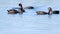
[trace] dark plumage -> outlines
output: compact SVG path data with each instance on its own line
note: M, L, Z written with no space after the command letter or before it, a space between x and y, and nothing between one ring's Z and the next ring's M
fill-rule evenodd
M17 14L18 12L18 11L13 9L11 10L7 10L8 12L8 14Z
M25 9L34 9L34 7L32 6L29 6L25 7Z
M36 11L37 15L41 15L48 14L47 12L41 11L37 11L37 13Z
M7 10L8 12L8 14L14 14L26 12L25 11L23 8L21 3L20 2L18 10L13 9Z
M40 11L35 12L39 15L43 15L48 14L48 15L55 14L59 14L60 11L55 10L53 11L51 7L48 7L48 12Z
M20 2L19 7L22 7L18 9L18 12L25 12L25 10L23 8L22 4Z
M52 14L59 14L60 11L56 10L52 12L54 13Z

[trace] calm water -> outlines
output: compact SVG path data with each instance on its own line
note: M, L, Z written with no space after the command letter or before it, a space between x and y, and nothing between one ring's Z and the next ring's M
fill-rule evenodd
M53 15L55 14L48 16L50 15L36 15L36 13L34 12L41 10L48 12L47 8L49 7L49 6L53 8L53 10L60 10L60 0L0 0L0 34L60 34L60 14L57 15ZM23 14L22 15L18 14L9 14L8 15L7 10L15 7L18 7L18 3L22 3L23 5L23 7L30 6L34 6L35 8L36 9L29 10L25 9L26 12Z

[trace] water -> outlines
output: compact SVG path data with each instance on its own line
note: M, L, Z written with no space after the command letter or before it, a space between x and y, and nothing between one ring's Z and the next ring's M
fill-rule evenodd
M50 15L36 15L36 13L35 12L40 10L47 11L45 12L49 11L47 9L49 6L53 8L53 10L59 10L60 8L60 0L7 0L3 1L5 0L0 0L0 34L60 34L60 14L56 15L53 15L55 14L48 16ZM34 6L35 8L36 9L29 10L25 9L26 12L21 15L19 14L8 14L7 10L15 7L18 7L18 3L22 3L23 5L23 7L30 6Z

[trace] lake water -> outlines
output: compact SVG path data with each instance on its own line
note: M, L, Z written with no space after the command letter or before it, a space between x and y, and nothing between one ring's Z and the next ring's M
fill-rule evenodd
M47 8L50 7L52 7L53 10L60 10L60 0L0 0L0 34L60 34L60 14L56 15L55 14L51 15L36 15L36 11L42 10L48 12ZM7 10L15 7L18 7L18 4L21 3L23 4L23 7L29 6L33 6L36 8L31 10L25 9L26 12L21 15L19 14L8 14Z

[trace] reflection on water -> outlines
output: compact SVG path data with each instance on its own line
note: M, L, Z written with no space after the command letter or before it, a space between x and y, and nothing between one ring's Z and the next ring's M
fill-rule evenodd
M42 10L47 12L48 10L47 9L50 5L53 9L54 10L59 10L60 8L59 9L60 5L59 7L60 3L59 5L60 1L59 3L60 0L36 0L38 1L34 0L7 0L5 1L1 0L0 3L0 34L60 34L60 14L58 15L53 15L55 14L51 15L36 15L36 13L35 12L39 10ZM26 12L21 15L19 14L9 14L8 15L7 10L15 7L18 7L18 3L22 2L20 3L22 3L24 7L27 6L31 5L35 7L35 9L29 10L25 9ZM9 2L8 3L8 1L9 1ZM57 2L58 2L58 3L57 4Z

